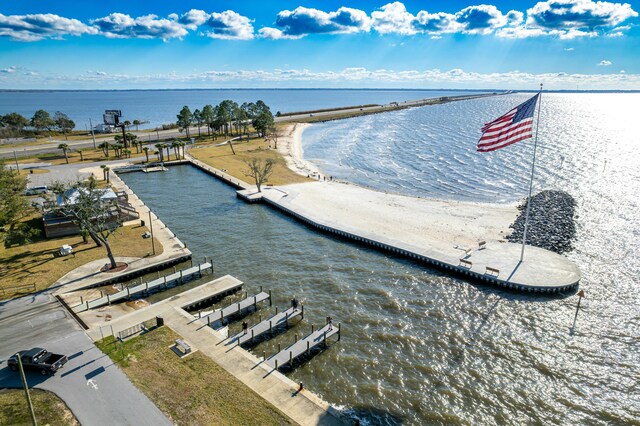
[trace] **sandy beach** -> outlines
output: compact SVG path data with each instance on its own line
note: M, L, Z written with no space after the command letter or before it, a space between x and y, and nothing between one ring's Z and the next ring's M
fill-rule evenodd
M345 222L353 226L375 229L376 233L421 246L427 245L450 254L452 247L472 247L477 246L478 241L500 241L511 232L509 227L515 220L518 214L516 205L489 204L443 200L407 196L376 191L371 189L348 183L323 181L321 185L315 184L299 184L286 186L295 192L295 202L302 207L320 210L326 217ZM299 123L288 126L285 131L285 136L280 139L278 149L284 157L290 169L305 176L316 174L320 175L320 170L313 164L303 159L302 134L309 124Z

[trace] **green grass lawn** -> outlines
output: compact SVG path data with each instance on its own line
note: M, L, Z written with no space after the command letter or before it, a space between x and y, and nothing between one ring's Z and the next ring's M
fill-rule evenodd
M269 403L202 353L196 352L184 358L179 358L170 348L179 336L169 328L164 326L124 342L122 352L111 336L103 341L97 342L97 346L121 366L132 382L148 397L177 425L286 425L295 423Z
M30 395L37 421L39 425L71 426L80 425L73 414L61 399L51 392L35 389L30 389ZM28 408L25 395L23 389L0 389L0 425L32 425L31 418Z
M69 272L78 267L91 261L107 257L107 251L102 247L97 247L90 238L87 244L84 244L81 235L47 239L41 230L41 235L34 238L32 243L8 247L0 243L0 300L8 299L44 289L48 287ZM143 239L141 235L147 231L146 227L135 226L119 227L109 240L114 256L146 257L152 250L150 239ZM58 251L63 244L67 244L73 247L74 254L67 256L59 256ZM31 227L41 227L41 219L31 219ZM163 252L162 246L156 239L155 244L157 256Z

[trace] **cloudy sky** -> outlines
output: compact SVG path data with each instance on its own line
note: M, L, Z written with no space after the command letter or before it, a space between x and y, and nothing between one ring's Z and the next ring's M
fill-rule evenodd
M246 87L339 87L535 89L541 81L550 89L640 89L640 1L625 3L585 0L534 0L473 2L466 0L379 1L215 0L156 1L142 0L113 1L75 0L21 0L0 4L0 88L87 89Z

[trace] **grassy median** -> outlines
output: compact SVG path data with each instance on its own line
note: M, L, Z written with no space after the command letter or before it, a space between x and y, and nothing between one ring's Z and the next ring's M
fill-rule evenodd
M179 425L286 425L295 423L249 388L199 351L180 359L170 348L179 336L169 328L164 326L124 342L122 352L111 336L102 341L97 342L97 346L121 366L130 379L146 396L150 398L171 421Z
M36 389L30 389L30 395L38 424L43 425L51 425L72 426L79 425L79 423L63 401L54 394L50 392ZM32 425L31 418L28 408L25 395L23 389L2 389L0 392L0 425Z
M69 272L86 263L99 259L107 257L106 248L97 246L89 237L89 243L84 243L81 236L73 236L48 239L44 237L44 230L39 236L34 238L32 243L8 247L0 243L0 299L7 299L45 289ZM146 227L134 226L120 227L109 239L114 256L145 257L152 251L151 239L142 239L142 234L147 231ZM73 249L73 255L59 256L59 250L63 244L71 245ZM41 227L41 219L32 219L31 227ZM156 254L162 254L162 245L155 240Z

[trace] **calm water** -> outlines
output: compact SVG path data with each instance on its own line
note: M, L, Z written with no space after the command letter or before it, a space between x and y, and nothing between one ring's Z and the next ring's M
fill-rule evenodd
M244 102L254 102L260 99L269 105L274 115L277 111L286 112L375 103L382 104L392 102L470 93L462 91L414 90L294 90L251 89L241 90L156 90L134 91L50 91L0 92L0 114L17 112L30 119L36 110L43 109L52 114L60 110L74 120L79 131L89 125L89 117L95 125L102 122L102 116L105 109L118 109L122 111L124 120L132 120L149 121L139 128L153 128L165 123L172 123L176 121L176 115L184 105L188 105L192 111L207 104L215 105L226 99L231 99L240 104Z
M449 277L429 268L320 234L262 205L247 205L237 200L234 191L198 170L186 166L172 168L167 173L122 175L131 187L193 251L196 257L213 256L217 273L229 273L245 281L249 292L261 285L274 290L275 304L284 308L293 294L306 303L306 318L300 325L254 349L258 355L275 352L278 343L287 344L329 315L343 324L343 340L288 374L334 404L374 424L640 424L639 384L640 368L638 292L640 224L637 195L640 191L638 124L629 114L639 95L547 95L542 117L545 136L541 135L540 186L567 190L578 200L578 239L569 257L578 263L584 276L580 287L587 292L574 329L575 295L542 298L511 293ZM305 137L305 150L330 174L383 189L452 198L509 201L517 199L526 183L527 163L516 150L531 148L525 144L499 153L503 165L495 158L479 158L473 151L479 124L500 114L521 100L521 95L423 108L315 126ZM454 193L433 182L469 179L481 195L467 189ZM348 144L356 144L347 155L337 154ZM345 136L330 139L326 129ZM397 164L379 168L390 158ZM390 133L391 123L397 123L396 133ZM313 139L315 134L324 132L325 137ZM385 148L395 142L400 148ZM355 165L367 173L359 175Z

